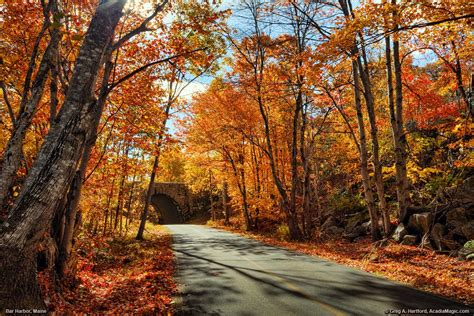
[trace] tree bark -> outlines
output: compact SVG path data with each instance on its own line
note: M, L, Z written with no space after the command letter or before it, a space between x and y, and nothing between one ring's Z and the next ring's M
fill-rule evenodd
M367 62L364 50L358 50L356 38L354 38L354 45L350 52L352 59L352 67L354 82L354 94L359 132L360 148L360 164L362 181L366 202L368 209L371 222L371 234L373 240L379 240L381 237L378 220L378 215L372 190L371 183L368 171L368 162L367 143L362 109L360 97L360 87L359 80L361 80L364 88L364 96L368 112L371 129L374 160L374 169L377 192L382 206L385 199L383 192L383 184L381 181L381 167L378 156L378 145L377 132L375 122L374 104L369 75L367 67ZM347 18L353 18L351 1L339 0L340 5L343 10L344 14ZM361 53L364 58L364 66L362 63ZM361 41L363 39L361 34Z
M223 186L222 193L223 209L225 221L224 222L225 225L229 225L230 223L230 214L228 204L228 185L227 181L224 181Z
M7 110L13 127L15 126L16 122L16 120L15 116L8 94L8 90L4 82L0 80L0 88L2 89L4 101L7 107Z
M464 86L462 76L462 70L461 63L460 61L458 52L455 44L454 41L451 41L451 45L454 53L455 59L455 65L454 69L458 91L466 107L467 115L466 115L468 118L471 117L471 121L474 121L473 110L473 104L470 104L468 95Z
M93 17L78 56L68 92L58 116L58 122L49 132L19 196L12 209L7 224L3 226L0 235L0 281L2 289L9 289L0 296L0 309L13 308L44 308L45 304L42 299L36 277L35 255L38 243L48 231L58 205L72 181L85 144L87 131L90 127L90 122L86 122L87 113L91 110L93 92L103 56L107 47L111 43L115 28L121 16L126 0L102 1Z
M399 134L398 127L396 123L395 114L394 94L393 83L392 67L391 48L390 49L391 42L390 37L388 34L385 38L386 67L387 73L387 88L388 92L387 94L391 125L394 144L394 148L396 148L398 144ZM390 220L388 217L387 211L381 214L384 216L384 228L387 235L390 230ZM399 186L397 185L397 194L398 200L400 197ZM397 180L397 184L399 176L397 171L396 176Z
M122 173L120 183L118 196L115 214L115 218L114 229L116 231L119 220L119 216L120 218L120 224L121 222L122 212L123 206L124 190L125 184L125 180L127 176L126 171L126 165L124 164L122 169ZM125 156L128 156L129 148L128 144L126 147L124 151ZM120 225L120 232L122 229L122 225Z
M359 77L357 63L354 59L352 62L352 66L354 81L354 93L357 116L357 120L359 129L360 157L360 165L363 188L367 206L371 222L371 234L373 240L380 240L380 233L378 225L378 218L371 186L368 170L368 163L367 144L360 96Z
M245 173L243 170L244 156L239 153L238 162L242 167L239 168L235 160L232 156L229 150L223 147L223 151L231 165L234 177L237 183L238 188L242 199L242 214L245 224L247 232L248 231L252 230L254 226L253 225L252 218L250 217L247 198L247 192L245 182Z
M148 214L148 210L151 202L152 193L153 189L154 181L159 162L159 158L160 156L162 143L166 128L166 124L168 120L171 107L173 101L170 95L165 110L165 116L162 123L161 129L158 136L158 151L154 159L154 161L146 196L144 209L141 216L140 226L139 227L136 238L138 240L143 240L143 235Z
M151 174L146 196L145 204L143 212L142 212L140 225L137 234L136 239L139 240L143 240L143 235L147 218L148 214L148 210L151 203L151 199L153 192L153 187L157 169L158 167L159 160L159 156L158 155L154 157L154 161Z
M398 34L396 32L392 41L393 49L393 56L395 80L395 122L397 135L394 140L396 164L396 173L398 209L399 222L405 221L409 202L408 189L407 166L406 168L407 154L407 140L404 132L403 113L403 102L402 79L402 70L400 58ZM398 29L398 16L397 12L393 12L393 17L396 29ZM396 0L392 0L392 4L396 6Z
M127 211L126 221L125 226L125 230L128 230L128 227L132 220L133 215L131 209L132 203L133 201L136 178L136 173L134 173L132 180L132 182L129 190L129 194L126 207Z
M107 198L107 202L105 210L104 222L104 226L103 235L105 236L107 233L107 228L109 217L110 209L111 200L113 196L114 192L115 179L113 179L111 184L109 192ZM111 219L112 217L112 215L110 215Z
M111 52L109 51L106 57L107 62L105 68L101 86L100 94L95 106L94 110L89 113L87 121L92 121L92 125L89 133L87 139L79 168L75 175L68 192L66 206L64 212L64 232L59 245L59 254L56 269L60 277L65 277L67 273L66 268L71 265L67 263L71 254L74 232L76 229L76 224L77 212L80 200L83 185L85 180L85 176L90 157L97 138L97 129L99 125L102 112L105 106L108 90L108 82L111 74L112 66L110 59Z

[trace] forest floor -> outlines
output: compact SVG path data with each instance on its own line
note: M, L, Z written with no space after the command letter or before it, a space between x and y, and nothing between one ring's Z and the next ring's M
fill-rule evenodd
M168 231L164 227L147 223L143 241L135 241L136 227L130 227L129 231L122 236L110 237L101 237L85 235L79 237L77 281L67 286L63 286L61 291L51 286L47 279L47 273L40 274L40 282L44 295L50 302L49 310L60 313L78 313L121 314L125 313L134 314L158 314L162 315L171 314L173 302L173 295L176 291L176 285L173 280L174 266L174 258L171 246L171 237Z
M210 226L230 231L261 241L268 244L289 249L310 255L325 258L344 265L367 271L379 276L411 286L415 288L469 304L474 304L474 261L460 261L456 258L445 254L440 254L433 251L413 246L402 245L390 240L386 245L381 247L372 243L369 237L354 242L350 242L342 239L336 240L327 240L319 242L295 242L283 241L274 236L247 232L238 225L224 226L222 221L217 222L209 222Z

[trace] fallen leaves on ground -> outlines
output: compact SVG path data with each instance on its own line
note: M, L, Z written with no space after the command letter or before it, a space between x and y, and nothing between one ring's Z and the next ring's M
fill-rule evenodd
M120 314L124 313L135 314L169 314L173 303L172 295L176 292L176 285L172 278L174 270L174 260L170 244L171 238L167 231L157 226L147 224L146 240L136 241L131 234L125 237L107 238L101 238L86 236L80 240L77 279L73 287L62 286L62 296L56 291L48 290L47 296L51 302L50 310L57 312L79 313ZM50 284L46 272L40 275L40 284Z
M426 249L411 246L403 245L390 241L383 247L379 247L373 244L369 237L352 243L345 240L329 240L322 242L295 242L281 241L274 237L245 232L235 227L212 224L218 228L229 230L256 239L268 244L286 248L314 256L318 256L332 260L341 264L364 270L395 281L401 282L422 290L470 304L474 303L474 263L470 261L460 261L455 258Z

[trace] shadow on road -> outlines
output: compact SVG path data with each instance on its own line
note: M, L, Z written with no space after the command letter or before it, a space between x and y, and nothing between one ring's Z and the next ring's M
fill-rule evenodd
M178 311L177 315L266 315L283 315L384 315L386 310L415 309L467 309L464 305L439 297L350 268L315 257L311 257L288 250L267 245L219 230L209 230L213 233L202 236L192 232L182 233L177 231L173 234L174 246L178 262L177 280L184 285L182 292L182 307Z

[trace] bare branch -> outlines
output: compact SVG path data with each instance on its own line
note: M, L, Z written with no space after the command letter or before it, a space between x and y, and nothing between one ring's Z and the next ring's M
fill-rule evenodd
M200 48L190 51L175 55L166 58L151 62L140 67L131 72L118 80L109 87L108 92L109 92L117 86L129 79L138 73L145 70L151 66L170 61L171 60L180 57L191 54L195 52L207 50L207 47L203 48Z
M8 92L5 83L2 81L0 81L0 88L2 89L3 93L3 97L7 107L10 118L12 122L13 126L15 126L16 122L15 116L10 102L8 96Z
M135 36L139 34L145 32L153 30L149 28L148 29L147 25L151 20L155 18L158 13L162 11L168 2L168 0L163 0L163 2L155 7L155 9L152 14L145 19L138 27L131 31L121 38L115 43L114 43L110 49L115 50L121 46L126 42Z

